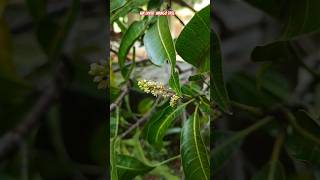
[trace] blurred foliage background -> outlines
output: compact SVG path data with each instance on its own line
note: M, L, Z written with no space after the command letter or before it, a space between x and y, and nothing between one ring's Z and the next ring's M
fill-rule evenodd
M108 43L107 34L107 5L106 1L86 0L0 0L0 176L0 180L29 179L39 180L44 179L62 180L77 179L106 179L106 172L105 168L106 160L107 135L106 130L107 126L106 115L106 91L98 90L88 73L91 63L106 59L106 48Z
M221 40L221 50L223 55L224 73L233 111L233 115L225 115L216 120L214 124L214 133L212 141L215 147L212 152L213 164L213 176L218 180L276 179L303 180L320 180L320 148L319 144L320 132L319 120L320 114L319 57L319 32L320 26L319 22L320 12L314 8L319 6L319 1L307 0L296 1L292 0L269 1L247 0L239 1L235 0L213 1L214 7L212 25L219 35ZM266 115L276 118L270 123L252 132L253 125L263 122Z

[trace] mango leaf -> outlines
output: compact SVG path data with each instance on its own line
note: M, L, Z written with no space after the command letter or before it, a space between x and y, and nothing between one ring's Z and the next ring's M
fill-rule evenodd
M117 164L117 150L116 152L118 145L119 139L115 138L111 138L110 143L110 163L111 179L114 180L118 180L118 175L117 166L116 168Z
M196 13L187 25L186 25L176 41L176 49L178 54L187 62L198 68L202 72L210 70L210 6L208 5L200 11Z
M126 3L126 0L113 0L111 1L110 2L110 12L114 12L112 11L116 10L121 7Z
M167 105L161 110L155 113L154 114L146 124L143 131L143 136L150 144L156 146L154 147L160 148L162 145L162 140L166 133L169 128L175 119L187 105L193 101L194 100L191 100L187 102L176 107L177 108L171 108L173 107Z
M242 143L243 139L241 139L241 138L234 141L231 141L226 144L223 144L226 140L232 137L234 137L234 133L226 132L219 132L219 131L213 133L213 142L215 143L216 147L217 148L214 148L212 153L211 156L211 166L213 170L212 172L214 176L227 162L240 147Z
M159 16L157 19L156 23L153 24L148 30L145 34L144 38L144 42L147 53L149 58L154 64L159 65L163 65L167 59L171 67L171 73L169 82L169 86L174 90L180 95L181 95L181 91L179 79L178 74L175 70L176 60L176 56L175 49L170 32L167 17L163 16Z
M135 9L147 3L147 0L127 0L124 5L123 2L117 2L117 4L113 4L112 7L116 9L113 9L113 13L111 10L111 16L110 21L113 22L119 18L124 16L128 14L128 13L134 9ZM120 6L121 5L123 6Z
M251 180L285 180L286 178L285 172L283 166L280 161L276 161L274 162L270 162L261 169L258 173L253 176Z
M200 120L198 117L198 106L194 113L185 123L182 130L181 135L181 157L183 168L185 174L186 180L210 180L210 164L208 154L203 140L201 136L200 129Z
M142 175L154 169L154 167L153 166L149 166L143 163L137 159L136 158L125 155L118 155L117 158L117 169L118 179L121 180L125 180L132 179L137 176L140 175Z
M287 150L290 156L295 159L299 161L308 162L318 165L320 165L320 145L300 134L294 130L292 131L294 132L289 133L286 143ZM320 137L320 127L316 120L312 119L305 111L301 110L296 113L295 114L296 120L299 125L300 126L311 134L312 134L316 137Z
M163 0L149 0L148 5L148 10L153 9L159 8L163 2Z
M120 45L118 55L119 65L121 69L122 76L126 79L130 75L130 71L125 67L125 61L128 53L130 49L138 38L142 35L145 30L147 26L147 25L146 21L142 21L144 20L140 21L137 21L133 22L123 36Z
M211 100L212 100L225 112L230 113L229 104L229 98L225 85L223 77L222 66L222 60L220 46L220 42L218 37L213 31L211 34L211 45L212 43L211 50L213 58L211 64L210 63L211 69L211 75L210 79L212 88L211 86L210 90Z

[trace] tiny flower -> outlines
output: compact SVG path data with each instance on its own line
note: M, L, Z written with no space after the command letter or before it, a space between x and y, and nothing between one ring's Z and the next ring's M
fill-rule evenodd
M138 87L146 93L149 93L156 97L162 97L166 98L171 97L170 102L170 106L175 107L177 103L177 101L181 98L175 94L169 89L165 88L163 84L155 81L147 80L139 80L138 83Z
M170 101L170 105L171 107L175 107L177 103L177 102L180 98L180 97L176 95L172 95L174 96L171 96Z

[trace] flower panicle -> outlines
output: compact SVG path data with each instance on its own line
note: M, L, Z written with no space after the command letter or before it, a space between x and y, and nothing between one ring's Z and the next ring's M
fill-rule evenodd
M166 98L170 97L170 105L171 107L175 107L179 99L181 99L181 97L167 89L162 83L150 80L139 80L138 83L139 88L145 92L145 93L149 93L156 97L162 97Z

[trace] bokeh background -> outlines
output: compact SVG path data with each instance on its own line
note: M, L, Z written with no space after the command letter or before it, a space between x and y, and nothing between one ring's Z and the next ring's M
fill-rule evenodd
M88 73L91 63L106 60L106 48L109 41L107 37L107 2L95 0L51 0L47 1L37 0L0 0L0 7L0 180L33 180L50 179L54 180L87 179L106 179L106 149L107 145L106 94L105 90L99 90Z
M284 25L262 11L250 5L246 2L242 0L219 0L213 1L212 24L212 28L216 30L220 37L223 57L223 69L229 95L231 99L251 106L269 108L276 108L278 104L283 104L293 111L304 108L316 119L315 122L319 122L320 113L319 98L320 90L319 85L305 68L299 67L299 63L294 62L294 58L284 59L277 59L281 63L272 63L273 58L266 62L253 62L251 55L253 49L257 46L266 44L277 40L280 36ZM238 148L222 169L214 175L216 180L245 180L249 179L256 173L263 168L270 159L274 142L273 135L275 128L270 127L259 130L246 138ZM309 146L304 147L303 142L296 141L296 148L299 149L297 156L304 154L305 159L299 161L289 156L286 152L288 145L286 143L281 152L280 159L287 174L287 179L302 180L316 180L320 178L317 154L314 157L311 152L307 150ZM319 71L320 54L319 33L314 33L296 38L293 41L298 47L302 53L300 57L306 66L310 67L316 71ZM214 127L215 131L222 131L226 132L242 130L257 120L245 113L235 111L233 115L227 115L222 117L214 123ZM269 57L273 55L276 57L282 53L275 49L267 53L259 55ZM281 14L285 15L289 9L288 4L284 3ZM269 11L273 13L274 7L265 7ZM316 145L314 145L314 152L318 154ZM295 11L296 15L304 12ZM275 179L282 179L278 175ZM283 19L288 18L283 15ZM309 161L305 160L310 157ZM312 18L320 18L316 16Z

